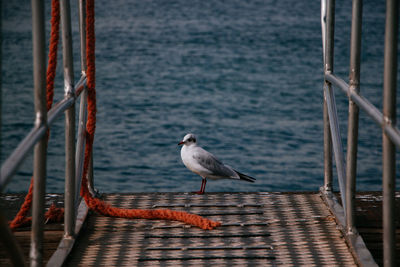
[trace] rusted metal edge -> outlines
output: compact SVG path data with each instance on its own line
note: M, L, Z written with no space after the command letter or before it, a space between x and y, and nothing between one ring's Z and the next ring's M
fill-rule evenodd
M376 267L378 266L367 247L366 246L364 241L357 231L351 234L346 234L346 227L343 207L339 203L335 195L329 191L325 191L322 187L320 190L320 195L324 202L330 210L334 215L340 230L343 234L352 254L356 261L359 266L372 267L372 266Z
M89 210L84 200L85 199L81 199L77 214L75 225L75 234L73 238L64 236L61 240L56 250L51 257L48 262L46 266L51 267L55 267L62 266L64 262L68 256L71 251L87 217Z

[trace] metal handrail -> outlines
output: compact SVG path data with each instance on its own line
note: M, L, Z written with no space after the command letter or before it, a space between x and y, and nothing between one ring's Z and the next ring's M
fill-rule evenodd
M352 91L348 88L351 87L344 81L340 78L332 74L326 74L325 79L348 95L351 100L353 101L364 111L381 127L382 127L385 132L390 138L395 145L400 149L400 130L395 124L387 122L382 112L358 92Z
M83 74L80 80L75 86L75 92L74 96L68 95L54 105L49 111L47 115L47 123L38 127L34 127L19 144L17 147L4 162L1 168L0 187L0 192L3 192L5 188L15 174L19 167L33 147L45 134L46 132L59 116L60 116L69 108L70 108L83 91L85 91L86 83L87 79L85 74Z
M397 0L387 0L386 5L385 44L384 62L383 113L360 94L360 63L362 12L362 0L353 0L350 51L350 80L349 84L333 74L334 18L335 0L321 0L321 19L323 43L324 63L324 150L325 161L324 168L325 177L322 191L328 198L328 203L334 211L339 213L339 221L346 227L345 234L354 250L362 254L359 258L364 258L364 265L376 265L365 246L354 225L355 207L354 201L355 195L358 128L358 113L359 107L382 128L383 141L383 158L382 163L383 175L383 236L384 266L395 266L395 212L394 208L395 200L395 146L400 147L400 132L395 123L396 116L397 60L398 27L399 15ZM341 145L337 140L340 135L339 128L334 126L337 121L332 86L340 88L348 97L349 101L348 141L347 146L347 166L339 157L344 154ZM339 167L344 164L343 168L347 167L346 178L346 185L344 190L340 187L343 209L338 209L338 205L331 201L335 198L331 193L332 177L331 150L332 144L335 153L335 157L338 173L339 184L341 184L343 174Z
M84 13L85 0L79 0L79 11L81 39L81 57L82 75L77 83L73 87L73 67L70 7L69 0L60 0L60 10L62 30L64 77L65 97L46 112L45 89L46 74L44 26L44 0L32 1L33 40L35 107L36 120L33 128L19 144L1 167L0 186L0 192L2 192L30 151L34 148L34 185L32 219L32 236L30 258L30 266L43 266L43 260L42 249L43 243L45 183L46 173L46 132L55 120L61 117L62 113L65 113L66 145L66 175L65 200L64 235L55 254L48 262L48 266L61 266L75 241L76 235L80 230L88 210L84 202L80 200L79 196L84 157L86 119L87 92L86 87L87 81L86 74L86 55L85 32L86 25ZM0 237L8 240L12 248L12 259L21 259L13 262L19 264L23 256L16 241L8 235L6 231L2 231ZM79 117L77 142L75 147L75 104L79 97L81 98ZM3 225L6 220L0 220ZM89 168L89 173L94 172Z

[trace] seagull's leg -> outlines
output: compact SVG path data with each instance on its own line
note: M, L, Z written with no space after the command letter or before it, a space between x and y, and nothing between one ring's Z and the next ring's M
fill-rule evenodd
M204 194L205 187L207 180L206 182L206 178L203 178L202 181L201 187L199 191L194 192L192 193L199 194Z
M203 178L202 183L201 193L199 194L204 194L207 181L206 178Z

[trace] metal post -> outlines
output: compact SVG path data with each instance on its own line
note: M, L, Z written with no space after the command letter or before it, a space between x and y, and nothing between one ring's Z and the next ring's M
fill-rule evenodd
M79 116L78 129L77 143L76 148L76 160L75 193L75 207L78 208L79 202L79 196L82 176L83 174L84 153L86 130L86 121L87 113L86 109L87 103L87 91L88 90L84 89L81 95L80 106Z
M324 45L324 73L333 71L333 59L334 37L334 18L335 0L326 0L326 4L322 7L326 9L325 18L326 27L324 36L325 40ZM327 95L324 89L324 175L325 191L332 191L332 137L330 127L330 123L328 114ZM325 81L324 88L331 87L331 84Z
M345 212L346 208L346 195L345 191L346 183L346 178L345 174L346 172L346 168L344 160L343 147L341 139L340 130L337 111L336 106L335 96L332 87L331 83L327 83L324 87L324 95L326 99L328 113L329 115L329 121L332 140L332 145L335 159L338 178L339 186L341 197L343 209ZM346 213L343 214L346 215Z
M343 209L346 210L346 206L345 181L346 180L345 173L345 165L339 125L334 95L331 84L325 78L324 91L324 97L327 104L327 108L329 116L329 121L334 154L337 170L339 185L341 196L342 201ZM333 72L333 62L334 40L334 16L335 0L328 0L326 7L327 7L326 19L327 25L326 33L325 58L324 63L325 77Z
M325 49L324 68L325 72L333 73L333 66L334 44L334 34L335 12L335 0L327 0L326 9L326 38Z
M323 114L324 122L324 188L325 192L331 192L332 190L332 176L333 178L332 171L332 141L330 127L326 97L324 96Z
M81 51L81 64L82 74L86 74L87 69L86 50L86 9L85 11L86 5L86 0L79 0L79 9L80 29ZM92 195L95 194L93 178L93 152L92 150L91 157L89 160L89 169L87 174L88 184L88 188ZM87 94L87 90L84 90L81 97L80 113L83 115L79 117L83 119L82 120L86 121L86 116ZM78 187L80 186L81 176L76 178L79 183ZM82 149L84 144L84 139L82 142Z
M359 108L356 103L351 100L349 92L349 106L348 129L347 152L346 184L346 200L347 204L346 209L346 229L348 234L354 234L356 230L355 227L355 199L356 181L357 159L358 133L359 112ZM362 12L362 0L353 0L352 15L351 40L350 47L350 58L349 91L352 92L359 93L360 89L360 62L361 40Z
M92 196L96 196L97 193L95 189L94 188L94 183L93 166L93 149L92 151L89 163L89 168L87 176L88 180L88 186L89 192L90 192Z
M74 237L75 219L75 103L65 111L66 118L65 123L66 156L65 179L65 202L64 235L67 237ZM63 56L64 78L65 96L74 96L74 87L73 65L72 44L71 27L70 6L69 0L62 0L60 3L61 10L60 15L62 27Z
M86 120L87 114L86 110L87 102L87 91L88 90L84 89L81 95L79 116L78 137L76 149L76 186L76 194L75 198L76 202L76 205L78 205L79 194L80 190L83 168L84 151L85 141ZM81 67L82 75L86 75L86 69L87 67L86 60L86 1L85 0L79 0L79 20L81 55Z
M79 18L80 32L80 36L81 56L81 69L83 73L86 73L87 68L86 55L86 0L79 0Z
M332 192L332 143L327 105L326 97L324 93L323 108L324 134L324 183L323 190L326 192ZM324 73L326 70L326 66L325 62L326 58L326 12L327 14L326 7L326 0L321 0L321 17L322 37L323 53L324 69ZM326 86L326 84L323 85Z
M340 191L341 195L342 203L344 210L346 209L345 182L345 166L343 154L342 144L340 134L340 130L338 121L336 107L332 86L325 78L324 91L324 97L327 105L327 109L329 116L329 122L331 134L331 137L336 164ZM326 6L327 10L326 15L326 26L327 24L326 33L325 56L324 65L325 75L329 74L333 72L334 39L335 1L333 0L328 0Z
M46 70L45 39L44 6L43 0L31 0L32 12L33 66L33 70L35 105L35 115L36 113L35 126L37 128L47 123L46 92ZM34 183L33 196L32 219L31 246L30 254L31 266L42 266L43 262L43 244L44 212L45 192L46 170L46 153L47 143L46 138L44 135L41 140L35 145L34 152L34 164L33 169Z
M395 232L395 146L383 130L383 142L382 146L383 164L383 233L384 267L391 267L396 265L395 254L396 237ZM385 47L384 54L383 108L384 123L389 124L395 124L396 118L396 109L397 54L398 13L398 0L387 0L386 5Z

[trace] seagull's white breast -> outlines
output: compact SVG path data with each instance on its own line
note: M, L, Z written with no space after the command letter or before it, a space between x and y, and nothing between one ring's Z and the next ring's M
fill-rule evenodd
M212 173L209 173L211 172L199 164L195 158L193 157L196 152L196 149L200 148L194 145L188 146L184 145L181 150L181 157L184 164L188 169L197 174L203 177L205 177Z

